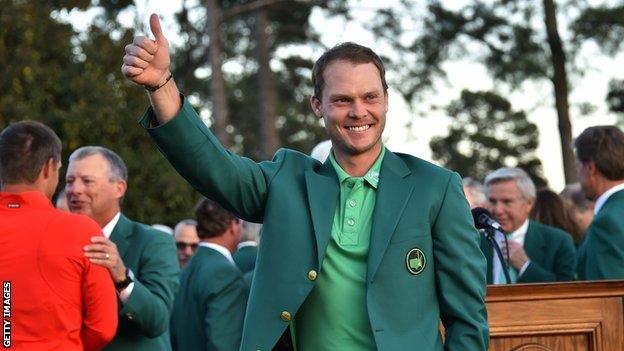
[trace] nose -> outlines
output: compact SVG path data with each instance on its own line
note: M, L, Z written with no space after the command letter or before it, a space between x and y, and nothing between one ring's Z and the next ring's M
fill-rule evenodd
M71 183L67 183L65 188L66 192L66 196L69 198L70 195L78 194L82 192L82 186L78 184L80 183L78 181L74 181Z
M355 100L354 100L351 106L349 117L356 118L362 118L366 116L367 112L367 111L363 103L358 99L357 99Z
M500 214L501 214L503 210L503 206L501 202L497 202L493 204L491 203L490 202L489 209L492 214L496 219L500 218Z
M184 251L185 255L188 257L192 256L193 254L193 250L191 246L192 245L186 245Z

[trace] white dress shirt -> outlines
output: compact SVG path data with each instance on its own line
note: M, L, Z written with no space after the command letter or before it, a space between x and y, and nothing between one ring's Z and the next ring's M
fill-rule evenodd
M610 196L617 192L621 190L624 190L624 183L623 183L613 187L606 191L598 197L595 203L594 210L594 215L597 214L602 207L606 202Z
M527 218L524 223L520 227L510 234L508 240L514 241L518 243L524 247L524 243L529 224L529 220ZM499 279L501 275L502 267L499 260L497 254L493 248L493 284L506 284L506 282ZM505 247L505 240L504 233L498 232L497 231L495 239L499 246L501 248ZM530 258L523 266L518 273L519 278L525 271L530 263ZM504 256L505 260L507 258Z
M218 244L211 242L203 242L203 241L199 243L199 247L200 246L211 248L219 252L220 253L228 259L228 261L234 265L235 265L231 252L226 248Z
M121 213L119 211L102 229L105 237L109 239L111 235L113 230L117 224L120 218ZM128 286L119 292L118 291L120 299L123 303L126 303L132 291L134 286L134 282L131 282Z

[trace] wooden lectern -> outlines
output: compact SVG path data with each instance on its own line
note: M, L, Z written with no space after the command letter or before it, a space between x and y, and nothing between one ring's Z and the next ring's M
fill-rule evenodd
M489 351L579 351L583 350L598 351L624 351L624 281L614 281L526 284L488 286L486 301L491 337Z

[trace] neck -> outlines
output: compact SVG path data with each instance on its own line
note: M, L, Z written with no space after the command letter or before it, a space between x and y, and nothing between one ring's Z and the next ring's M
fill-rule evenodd
M17 184L4 184L2 188L2 192L13 193L20 193L30 191L37 191L42 193L51 200L53 194L48 194L45 188L37 183L30 184L22 183Z
M99 218L91 218L97 222L100 227L101 228L102 228L108 224L120 211L119 207L116 210L111 212L104 216L100 216Z
M597 193L601 194L597 196L599 196L603 194L610 189L614 187L619 185L624 184L624 179L620 180L609 180L605 178L604 178L598 183L599 192Z
M365 175L372 166L381 153L381 145L380 143L367 152L354 155L334 151L334 156L337 162L347 174L353 177L361 177Z
M232 244L226 237L226 235L220 235L222 236L206 238L202 239L203 242L205 242L217 244L224 247L233 253L234 252L236 248L236 244Z

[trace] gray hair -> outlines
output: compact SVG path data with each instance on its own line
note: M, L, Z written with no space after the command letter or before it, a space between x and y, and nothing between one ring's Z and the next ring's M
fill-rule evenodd
M197 227L197 221L193 219L184 219L179 222L178 222L174 228L173 233L174 231L174 235L184 226L190 226Z
M486 194L486 190L483 184L476 180L470 177L466 177L462 179L462 185L467 188L474 200L477 204L481 204L485 203L487 199Z
M101 155L106 159L109 167L109 181L116 181L120 180L127 181L128 175L126 166L120 156L111 150L100 146L85 146L75 150L69 157L69 162L80 160L93 155Z
M534 183L526 172L519 168L505 168L500 168L489 174L485 179L485 186L488 187L492 184L497 182L510 180L514 180L523 198L528 200L536 198L536 189Z

